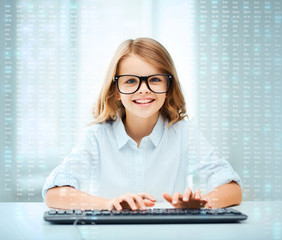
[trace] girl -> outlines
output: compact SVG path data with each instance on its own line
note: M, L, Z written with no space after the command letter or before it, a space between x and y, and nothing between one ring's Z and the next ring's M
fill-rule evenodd
M134 40L128 40L122 43L117 50L109 67L94 113L94 122L86 128L79 143L65 159L63 163L54 169L46 181L42 193L46 203L50 208L112 209L121 210L125 208L136 210L154 206L156 201L167 201L175 208L224 207L240 204L242 196L240 179L226 160L217 158L213 153L212 148L193 123L185 119L186 115L185 103L176 71L172 60L169 54L161 44L151 38L139 38ZM199 189L194 192L187 185L186 176L196 174L205 180L210 192L202 196Z

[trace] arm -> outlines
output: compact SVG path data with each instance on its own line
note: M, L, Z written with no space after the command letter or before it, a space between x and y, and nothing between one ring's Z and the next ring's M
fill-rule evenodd
M219 186L209 193L205 195L201 196L200 190L198 189L193 193L191 189L187 187L183 195L182 193L176 192L172 195L166 193L162 194L166 201L168 201L173 207L178 208L222 208L234 205L239 205L242 199L242 192L240 186L236 182L232 181L232 182Z
M62 187L55 187L48 190L46 194L45 201L46 205L51 208L72 209L106 209L107 207L107 202L110 200L103 198L94 196L81 191L69 186L66 186Z
M210 201L212 209L213 208L221 208L230 206L234 205L238 205L241 203L242 199L242 193L241 188L236 182L232 181L232 182L225 184L222 185L216 188L207 194L202 196L204 200L205 199L211 200ZM204 206L207 207L207 204Z
M128 208L135 209L139 208L146 209L146 207L153 207L156 201L153 196L145 192L137 194L129 193L124 194L112 199L108 199L95 196L86 193L69 186L65 186L63 187L57 187L49 189L46 194L45 201L46 205L51 208L72 209L83 209L81 210L90 209L107 209L109 210L116 209L120 210Z
M95 171L99 161L99 147L96 138L96 133L91 130L91 128L86 128L83 132L78 143L71 153L67 155L62 163L53 170L46 180L42 191L42 195L45 200L46 205L51 208L74 209L101 209L106 207L104 203L107 199L93 196L82 191L78 190L79 186L83 189L88 189L90 180L99 173Z
M220 208L240 204L242 200L242 192L241 188L242 184L239 176L233 169L229 162L222 158L218 158L214 153L212 147L197 127L194 127L190 130L191 142L184 140L189 143L185 152L184 150L185 156L188 156L188 163L192 165L189 168L191 173L196 172L200 178L200 179L205 181L207 186L211 191L203 196L201 198L208 200L211 204L213 208ZM205 204L204 207L209 207L210 204Z

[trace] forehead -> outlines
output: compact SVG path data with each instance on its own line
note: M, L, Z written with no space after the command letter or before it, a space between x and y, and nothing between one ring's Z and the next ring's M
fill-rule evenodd
M147 61L146 61L142 59L136 55L132 54L129 55L129 56L124 59L119 63L118 72L119 75L129 74L141 76L145 76L155 74L160 73L159 69L155 66Z

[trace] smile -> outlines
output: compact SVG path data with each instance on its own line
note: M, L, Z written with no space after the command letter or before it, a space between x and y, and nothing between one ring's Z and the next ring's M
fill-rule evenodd
M137 99L132 101L135 103L140 104L147 104L152 102L156 100L154 99Z

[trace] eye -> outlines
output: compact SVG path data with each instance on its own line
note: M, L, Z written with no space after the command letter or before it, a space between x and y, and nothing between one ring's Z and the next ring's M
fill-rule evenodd
M149 81L152 82L162 82L163 80L161 78L157 77L152 77L152 79L151 77Z
M124 83L129 84L133 84L137 83L137 80L132 78L133 79L129 79Z

